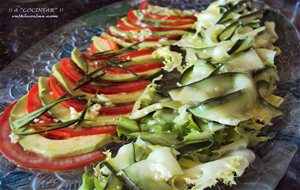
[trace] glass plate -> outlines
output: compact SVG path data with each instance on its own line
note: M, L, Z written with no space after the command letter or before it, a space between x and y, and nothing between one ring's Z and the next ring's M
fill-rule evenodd
M246 171L242 178L237 179L238 185L232 189L254 189L265 190L274 189L281 178L284 174L293 156L298 149L300 133L299 127L300 119L300 65L299 38L295 27L283 16L279 14L279 11L270 11L267 15L268 20L272 20L276 22L276 29L279 36L279 40L276 44L281 48L282 53L276 60L279 71L280 79L277 94L284 97L285 101L282 107L285 115L277 119L272 127L266 132L271 140L266 143L261 144L255 148L257 159ZM28 92L28 91L37 80L39 76L49 76L52 65L64 57L70 57L70 53L75 46L82 50L86 50L89 46L91 37L95 35L99 35L105 28L116 23L119 18L126 14L127 10L133 5L138 4L137 0L130 1L117 3L92 12L79 18L60 28L56 32L52 33L25 52L0 72L0 113L10 104L21 97ZM0 189L77 189L81 183L81 176L84 171L89 171L94 166L89 166L81 169L65 172L52 172L34 171L20 168L11 163L0 154ZM151 1L156 4L184 9L194 9L198 11L202 10L209 4L209 0L164 0L160 1ZM214 189L228 189L222 185L214 187Z

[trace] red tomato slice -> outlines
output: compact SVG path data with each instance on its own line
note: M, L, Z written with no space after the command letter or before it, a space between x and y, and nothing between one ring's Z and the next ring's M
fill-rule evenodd
M137 80L133 81L124 82L120 83L106 82L104 83L111 86L103 87L96 87L89 84L85 85L82 89L83 90L92 93L97 93L95 92L106 94L113 94L125 92L132 92L140 90L147 88L146 87L149 83L149 81L145 80ZM78 81L79 80L85 76L79 71L75 65L71 60L72 59L64 58L62 62L62 69L65 74L74 82ZM107 71L106 68L105 71Z
M151 49L143 49L145 50L141 50L128 53L116 56L117 58L121 59L125 59L129 58L130 59L141 56L153 54L152 53L155 51Z
M133 108L134 104L134 102L132 103L119 104L115 106L102 106L100 110L100 114L103 115L114 115L127 114L131 112Z
M138 19L134 14L133 9L131 9L128 11L127 18L128 22L139 27L151 29L149 30L154 31L163 31L180 30L185 30L185 28L174 28L174 25L172 29L171 27L169 28L161 28L153 27L152 25L142 22L139 20ZM125 25L124 21L123 24ZM132 28L131 26L130 28Z
M148 24L144 23L137 19L133 11L135 11L131 8L128 12L127 15L127 19L131 24L139 26L139 27L148 28L152 30L156 30L158 29Z
M143 1L139 6L139 10L148 17L155 19L162 20L176 20L191 19L195 21L196 19L196 17L192 15L190 16L185 16L169 15L171 16L164 15L160 15L154 14L146 11L144 11L148 9L149 3L145 1Z
M75 82L81 79L84 75L81 70L77 68L77 67L73 62L71 58L64 58L63 60L62 58L61 64L62 70L65 75L70 79Z
M138 73L143 72L154 69L160 68L164 65L161 63L145 63L147 64L142 64L130 66L127 67L128 71L129 69L130 71L138 74ZM122 69L118 68L109 68L104 70L107 72L119 74L128 74L128 72Z
M50 78L50 88L53 93L54 97L58 99L59 98L64 94L66 93L66 91L60 84L55 77L51 75ZM85 108L86 102L85 100L77 99L75 99L71 100L67 100L60 103L66 107L74 107L75 110L80 112L81 111Z
M57 130L49 131L46 133L50 133L56 137L62 137L59 139L65 139L79 136L83 136L101 134L111 134L115 132L116 130L116 126L114 125L111 125L107 126L93 127L87 128L83 128L79 130L78 130L71 128L65 128ZM39 130L44 130L48 128L49 127L42 126L38 126L40 127L35 127Z
M159 15L148 12L146 12L145 15L150 18L154 19L163 20L186 20L186 21L194 23L197 20L195 16L171 16ZM142 11L141 11L142 13L144 12Z
M112 94L123 93L127 93L136 91L145 89L149 83L149 81L145 80L134 80L136 81L131 81L119 83L112 83L112 86L102 87L95 87L90 85L89 87L92 87L95 94L97 91L104 94Z
M58 171L64 171L82 167L97 161L104 160L105 156L102 152L102 150L98 150L93 152L77 155L59 158L55 158L53 159L45 157L41 155L24 150L18 143L16 144L11 143L9 136L11 134L11 130L9 120L10 113L15 103L13 103L4 111L0 120L0 150L6 158L15 164L24 168L37 169L35 170Z
M42 107L42 104L39 98L39 93L38 95L39 91L38 84L37 82L31 89L28 94L27 105L27 112L29 112L29 113L34 111ZM31 101L28 101L29 100Z
M90 52L91 54L95 54L99 52L99 51L95 46L93 42L90 44Z
M126 42L130 43L133 41L125 37L116 35L114 34L108 29L106 32L108 35L109 33L109 35L122 40Z
M139 8L141 10L148 9L149 3L146 1L144 1L140 3Z
M26 108L28 113L32 112L42 107L42 104L39 97L39 92L38 83L36 83L31 89L28 93L27 103ZM51 119L51 116L47 113L45 113L39 117L39 119L48 120L46 119Z
M143 28L136 26L137 27L132 27L127 25L121 20L119 20L117 24L117 26L120 30L121 29L125 31L138 31L143 29Z
M145 49L143 50L142 50L126 53L116 56L116 58L123 59L130 59L141 56L153 54L152 53L155 51L151 49ZM91 60L91 59L90 55L84 54L85 55L87 59ZM100 56L98 57L96 56L92 58L97 59L104 59ZM103 60L107 60L109 59L105 59Z
M61 60L62 69L63 73L71 80L75 83L77 81L83 78L84 76L81 72L72 61L71 58L65 58ZM88 84L81 87L81 90L91 93L97 92Z
M131 9L128 11L127 18L128 22L139 27L151 29L149 30L154 31L166 31L175 30L177 29L167 28L157 28L150 25L142 22L137 19L133 12L133 9Z

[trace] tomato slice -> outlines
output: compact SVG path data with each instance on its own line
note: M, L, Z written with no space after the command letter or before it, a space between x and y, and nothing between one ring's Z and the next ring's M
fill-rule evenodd
M145 50L133 51L135 52L126 53L121 55L115 56L120 59L125 59L129 58L130 59L141 56L153 54L152 53L155 51L151 49L143 49Z
M137 19L137 18L134 14L133 9L131 9L128 11L127 18L128 22L139 27L151 29L149 30L154 31L164 31L179 30L183 30L185 29L179 28L160 28L154 27L148 24L144 23Z
M39 93L38 95L39 91L38 84L37 82L31 89L28 94L28 99L26 99L31 101L27 101L27 112L29 112L29 113L34 111L42 107L42 104L39 98Z
M99 52L99 51L95 46L93 42L90 44L90 52L91 54L95 54Z
M133 108L134 104L134 102L131 103L119 104L115 106L102 106L100 110L100 114L103 115L114 115L127 114L131 112Z
M163 64L161 63L145 63L147 64L142 64L130 66L127 67L128 71L129 69L130 71L138 74L138 73L143 72L154 69L163 67ZM107 72L119 74L128 74L128 72L122 69L118 68L109 68L104 70Z
M82 90L92 93L97 93L95 92L106 94L113 94L125 92L132 92L140 90L147 88L146 87L149 83L149 81L145 80L137 80L133 81L124 82L120 83L106 82L104 83L110 86L104 87L98 87L88 84L83 87ZM77 68L74 63L69 59L67 58L62 61L62 69L65 74L74 82L75 82L83 78L84 76ZM105 69L106 72L110 70ZM152 69L149 66L148 69ZM65 103L69 104L69 101Z
M173 15L168 16L166 15L159 15L151 13L152 12L144 11L148 9L149 3L145 1L143 1L139 6L139 10L148 17L155 19L162 20L178 20L191 19L195 21L196 19L196 17L192 15L190 16Z
M137 27L132 27L127 25L121 20L119 20L117 24L117 26L118 28L123 30L126 31L139 31L143 29L143 28L136 26Z
M71 58L65 58L61 60L62 69L63 73L72 81L75 82L83 78L85 76L81 72L72 61ZM88 84L81 87L81 90L91 93L93 93L97 91L90 85Z
M135 40L131 40L123 36L116 35L114 34L108 29L106 32L108 34L113 37L117 38L126 42L130 43Z
M38 83L36 83L31 89L28 93L27 103L26 108L28 113L32 112L42 107L42 102L40 100L39 96L39 92ZM51 116L47 113L45 113L38 118L41 119L46 120L51 119Z
M50 79L50 88L53 93L54 97L58 99L59 98L67 92L60 84L57 79L53 76L51 74ZM86 102L85 100L79 99L75 99L71 100L67 100L60 103L66 107L73 107L75 110L80 112L81 111L85 108Z
M102 152L102 150L98 150L93 152L77 155L64 157L60 158L48 158L41 155L24 150L18 143L16 144L11 143L9 136L11 134L11 130L9 120L10 113L16 102L7 107L3 113L0 119L0 150L5 157L9 160L15 164L24 168L48 171L63 171L70 170L82 167L95 162L103 160L105 156Z
M144 1L140 3L139 8L141 10L148 9L149 3L146 1Z
M65 128L57 130L49 131L47 132L50 133L56 137L61 137L61 139L65 139L79 136L83 136L101 134L111 134L115 132L116 130L116 126L114 125L111 125L107 126L101 126L97 127L83 128L79 130L78 130L71 128ZM40 126L36 129L43 130L47 129L48 128L44 126Z
M133 11L135 11L131 8L128 12L127 14L127 18L128 20L131 24L139 26L144 28L148 28L153 30L157 30L158 29L148 24L144 23L137 19Z
M180 16L170 15L172 16L159 15L148 12L144 13L147 17L154 19L163 20L186 20L186 22L190 22L194 23L197 20L195 16ZM143 11L141 12L143 13Z
M97 91L104 94L112 94L123 93L127 93L136 91L145 89L149 83L149 81L145 80L134 80L136 81L131 81L119 83L112 83L112 85L111 86L103 87L99 88L101 87L96 88L92 86L95 94ZM89 88L91 86L90 84Z
M140 50L127 53L124 53L120 55L117 55L116 58L123 59L130 59L135 58L141 56L149 55L153 53L155 51L152 49L142 49L144 50ZM104 60L103 57L99 56L100 57L94 56L93 59L92 59L90 54L86 53L84 53L84 55L86 58L86 59L90 60L90 61L99 59L108 61L109 59L106 58ZM97 53L99 51L95 49L94 50L94 45L95 44L91 43L90 48L90 53L93 54Z

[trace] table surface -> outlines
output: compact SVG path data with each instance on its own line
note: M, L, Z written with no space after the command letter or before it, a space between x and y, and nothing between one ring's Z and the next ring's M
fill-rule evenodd
M0 70L1 70L20 55L27 49L49 34L65 24L86 13L121 0L64 0L66 1L56 0L49 1L43 0L12 0L1 3L0 14ZM21 8L46 7L52 7L61 9L58 14L58 18L48 19L18 19L12 18L10 12L12 8ZM264 0L266 3L279 10L290 19L291 19L300 31L300 7L299 9L300 0L288 0ZM294 160L299 160L300 155L300 151L298 151L293 159L287 172L278 185L277 190L285 190L300 189L300 178L300 164ZM285 184L288 184L289 189Z

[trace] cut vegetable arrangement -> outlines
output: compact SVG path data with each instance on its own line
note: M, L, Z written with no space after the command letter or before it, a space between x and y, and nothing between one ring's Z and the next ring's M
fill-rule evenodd
M173 21L143 18L143 12L149 9L160 10L161 8L143 3L138 10L130 10L127 16L121 19L117 26L111 27L99 36L94 36L88 52L81 52L75 48L72 52L71 57L63 59L52 67L52 74L48 77L41 77L28 93L12 106L7 109L1 119L0 151L10 160L22 167L33 169L60 171L77 168L94 162L103 160L104 156L101 149L104 145L116 141L120 141L116 134L116 123L121 116L127 116L132 110L135 102L141 95L153 78L160 73L164 65L161 58L156 58L151 55L158 46L171 44L189 30L196 19L191 12L178 12L177 18ZM185 24L173 27L171 23L185 17ZM134 21L152 22L146 27L133 22ZM165 24L171 26L166 26L162 29L154 24ZM123 29L129 27L134 29Z
M261 131L272 124L272 119L282 114L278 108L283 101L281 97L275 95L276 83L279 80L274 60L281 50L273 44L278 39L273 22L263 21L264 9L257 9L252 1L222 0L211 3L209 7L200 13L160 7L142 2L137 9L130 9L127 15L119 20L116 26L111 26L99 36L93 38L88 52L81 52L75 48L72 52L71 58L65 58L59 63L53 66L50 77L41 77L28 93L17 102L8 107L0 119L0 150L9 160L22 167L41 170L60 171L77 168L97 161L101 161L93 174L84 174L81 189L130 189L151 190L161 189L196 190L214 186L219 182L228 185L234 185L236 180L255 159L255 155L250 148L268 139ZM102 152L101 148L112 142L119 142L126 138L115 157L110 151Z

